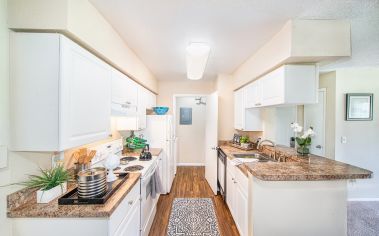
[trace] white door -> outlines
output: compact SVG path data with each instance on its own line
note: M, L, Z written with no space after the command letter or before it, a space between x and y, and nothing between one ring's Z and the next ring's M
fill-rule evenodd
M312 154L323 156L325 155L325 115L326 93L326 89L324 88L319 90L318 95L318 104L304 105L304 128L307 129L311 126L314 129L315 135L312 139L312 142L310 150Z
M206 121L205 144L205 177L214 193L217 194L217 150L216 150L218 139L218 94L219 93L215 92L207 96L206 115Z

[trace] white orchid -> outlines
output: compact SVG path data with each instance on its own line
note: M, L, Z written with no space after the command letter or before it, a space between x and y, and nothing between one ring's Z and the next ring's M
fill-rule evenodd
M291 123L291 127L295 133L299 133L302 132L303 129L304 128L297 123L295 122L293 123Z
M311 145L311 141L312 141L311 137L315 136L315 131L314 133L313 127L309 127L309 129L304 132L303 135L296 137L296 141L299 146L298 148L298 152L304 154L309 153L309 146ZM299 123L293 122L295 123L291 123L291 127L295 133L299 133L302 131L303 127L298 124Z

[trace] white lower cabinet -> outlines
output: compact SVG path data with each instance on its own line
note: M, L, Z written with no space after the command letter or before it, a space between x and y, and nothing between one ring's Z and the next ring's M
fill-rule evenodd
M13 232L14 236L32 236L36 235L41 236L68 236L66 235L75 236L89 235L94 236L140 236L140 179L138 181L117 207L110 217L87 217L47 218L12 218ZM96 212L97 206L88 206ZM72 206L74 212L76 211L75 206ZM101 211L102 206L98 207ZM107 200L112 202L112 199Z
M138 236L140 233L140 206L139 201L136 201L130 210L130 211L126 217L125 217L121 223L121 224L114 235L115 236L131 236L133 235Z
M226 199L227 204L235 222L239 231L240 235L245 236L249 235L248 234L248 179L237 167L233 166L228 159L227 168L227 177L226 175L227 180Z

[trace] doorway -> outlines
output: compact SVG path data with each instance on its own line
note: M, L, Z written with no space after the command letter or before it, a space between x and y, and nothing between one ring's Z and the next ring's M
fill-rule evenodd
M188 95L174 95L174 109L175 135L178 139L178 149L177 166L205 166L205 149L206 115L207 95L202 95L190 94Z
M326 88L320 88L318 94L318 104L304 105L304 129L308 129L310 126L314 128L315 135L312 139L312 143L310 149L310 153L321 156L325 156L325 128L326 106Z

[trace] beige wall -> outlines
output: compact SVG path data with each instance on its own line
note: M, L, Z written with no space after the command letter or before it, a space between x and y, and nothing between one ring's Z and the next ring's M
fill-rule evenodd
M6 195L21 188L19 185L8 185L12 183L17 183L25 180L28 174L36 174L40 167L43 168L48 168L50 165L50 154L43 153L8 152L8 159L7 168L0 168L0 187L0 200L0 235L12 235L11 221L6 216ZM9 133L8 127L9 111L9 91L8 87L9 83L9 32L6 21L7 19L7 0L0 0L0 79L0 145L7 146Z
M334 159L335 157L335 125L336 93L336 72L325 73L320 75L319 84L319 88L326 88L326 106L325 111L326 109L325 120L325 156Z
M13 29L24 30L35 30L56 31L61 32L78 42L121 71L125 73L142 85L154 92L157 92L157 80L151 72L128 46L114 29L88 0L13 0L9 2L9 27Z
M293 20L287 22L279 32L244 63L237 68L233 74L234 80L233 89L237 89L285 63L310 63L324 61L335 60L341 57L347 57L351 55L350 34L350 22L341 20Z
M378 159L379 127L379 67L371 68L361 68L339 69L336 72L336 110L335 148L335 159L341 161L364 168L368 169L374 172L373 178L365 180L357 180L357 183L349 183L348 194L348 198L379 198L379 163ZM373 112L373 121L345 121L345 97L346 93L374 93ZM340 142L343 135L348 139L346 145Z
M228 140L232 139L234 132L235 134L234 125L234 109L233 80L232 76L228 75L218 75L215 85L215 89L218 91L219 101L218 99L219 104L218 123L218 140Z
M186 79L181 80L163 80L159 81L158 85L157 106L166 106L170 108L168 114L173 114L172 110L173 108L173 94L209 94L215 91L214 81L210 80L202 80L194 81Z

